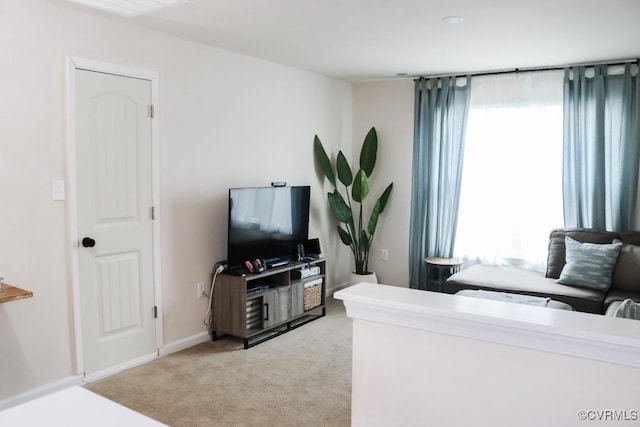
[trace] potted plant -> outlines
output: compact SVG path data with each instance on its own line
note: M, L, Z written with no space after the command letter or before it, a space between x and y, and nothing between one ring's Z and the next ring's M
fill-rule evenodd
M335 170L317 134L314 139L314 155L325 176L334 187L334 191L328 194L328 205L339 223L337 228L341 241L351 249L354 257L356 275L371 275L366 281L377 282L376 274L369 271L368 266L370 248L377 226L379 215L384 211L393 187L393 183L389 184L373 206L368 222L363 222L363 203L369 194L369 179L375 166L377 154L377 134L373 126L366 136L361 150L359 168L354 175L352 169L342 151L338 153L335 163ZM338 187L338 181L345 188L341 191Z

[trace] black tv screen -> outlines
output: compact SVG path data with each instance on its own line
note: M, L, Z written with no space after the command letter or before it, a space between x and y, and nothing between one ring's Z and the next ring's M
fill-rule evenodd
M305 242L308 238L310 186L291 186L289 187L267 187L233 188L229 189L228 244L228 254L227 259L229 267L236 267L244 264L246 260L277 258L293 259L297 244Z

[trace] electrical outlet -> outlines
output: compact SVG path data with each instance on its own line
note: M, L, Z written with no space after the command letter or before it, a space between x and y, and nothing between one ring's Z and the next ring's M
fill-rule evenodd
M381 252L381 259L386 261L389 260L389 253L388 249L382 249Z
M204 282L201 282L197 283L197 297L199 298L206 297L207 295L207 293L205 289L205 284Z

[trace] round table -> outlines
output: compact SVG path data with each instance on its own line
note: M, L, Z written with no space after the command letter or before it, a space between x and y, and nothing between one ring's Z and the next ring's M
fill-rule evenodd
M459 271L460 267L463 263L462 259L456 258L432 257L426 257L425 261L427 268L427 281L434 275L438 278L435 282L437 291L442 293L444 282L453 274Z

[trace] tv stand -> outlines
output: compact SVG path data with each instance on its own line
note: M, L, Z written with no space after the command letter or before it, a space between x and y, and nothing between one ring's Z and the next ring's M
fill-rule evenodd
M287 265L269 269L259 274L235 275L219 275L214 287L212 302L213 320L210 333L214 341L228 335L242 338L246 349L278 336L325 315L325 289L326 259L317 258L307 262L289 261ZM293 271L308 266L319 266L319 273L302 279L295 279Z

